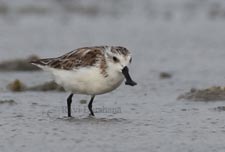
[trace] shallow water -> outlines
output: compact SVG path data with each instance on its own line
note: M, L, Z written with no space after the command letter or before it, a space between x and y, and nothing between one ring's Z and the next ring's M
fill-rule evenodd
M33 92L11 93L4 87L17 77L28 85L36 85L51 80L51 76L44 72L0 72L0 94L1 100L13 99L17 104L0 104L0 151L8 152L13 151L94 151L144 151L163 152L174 151L201 152L224 151L225 129L224 111L214 110L219 106L223 106L225 102L194 102L177 100L178 96L194 87L201 88L217 85L224 86L225 82L224 60L225 56L224 29L225 21L223 17L219 15L213 19L207 15L211 8L212 1L193 2L194 9L199 11L184 10L184 6L189 2L184 0L178 3L174 0L170 5L161 1L153 1L155 16L149 16L147 9L143 9L147 2L138 3L136 8L136 2L129 3L126 1L116 2L122 5L127 6L125 10L118 8L118 4L114 7L119 9L115 15L109 10L103 9L95 16L65 12L52 9L48 14L17 14L12 12L8 14L0 16L0 60L13 59L36 54L42 57L48 57L57 56L82 46L100 45L104 44L125 46L132 51L133 59L131 67L131 75L138 85L133 87L123 85L111 93L96 97L93 106L99 110L95 117L88 116L87 105L79 102L82 98L89 101L89 97L78 95L74 96L72 118L67 118L65 109L68 93L56 92ZM163 80L159 78L160 73L165 71L171 73L173 78ZM164 17L166 11L171 11L172 15L169 19ZM107 8L111 8L111 2L100 3ZM46 1L51 5L55 1ZM221 6L225 6L223 2L218 2ZM9 1L10 6L17 7Z

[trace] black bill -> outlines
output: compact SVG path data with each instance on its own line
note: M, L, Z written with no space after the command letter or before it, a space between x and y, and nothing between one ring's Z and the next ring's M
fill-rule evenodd
M134 86L138 84L132 80L129 74L129 70L127 66L125 66L122 70L123 75L125 76L126 80L125 84L127 85Z

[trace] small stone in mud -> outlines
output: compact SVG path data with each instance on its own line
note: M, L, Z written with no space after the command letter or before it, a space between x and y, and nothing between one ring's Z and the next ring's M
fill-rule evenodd
M161 80L162 79L168 79L172 77L172 75L170 73L166 72L161 72L159 76Z
M8 84L7 88L12 91L14 92L18 92L23 91L27 88L26 87L20 80L17 79L12 82Z
M8 89L13 92L29 91L65 91L64 88L58 85L53 81L47 82L39 85L28 87L22 82L19 80L17 79L15 80L9 84L7 86Z
M6 61L1 62L0 65L0 71L33 71L40 70L39 68L29 63L31 60L35 60L40 58L34 55L31 56L25 59L18 59Z
M188 92L184 94L179 96L178 99L185 99L195 101L224 101L225 99L225 87L215 86L216 87L212 87L205 89L193 89L193 88Z
M86 104L87 102L87 100L82 99L81 101L80 99L80 104Z
M213 109L220 112L225 111L225 106L219 106L215 108Z
M46 82L46 83L35 86L29 87L25 90L29 91L66 91L63 89L64 88L58 85L53 81L49 81L51 82Z
M182 109L180 110L182 111L186 111L188 110L184 108Z
M0 104L9 104L10 105L17 104L14 100L10 99L11 100L0 100Z

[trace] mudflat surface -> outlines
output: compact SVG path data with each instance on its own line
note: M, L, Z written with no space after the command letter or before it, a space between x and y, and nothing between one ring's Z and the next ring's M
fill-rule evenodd
M129 70L131 75L138 85L133 87L123 85L113 92L96 97L93 106L97 112L94 118L88 116L87 104L82 104L79 100L89 100L88 96L75 95L73 99L73 108L72 112L73 118L69 119L66 116L66 99L69 93L59 92L27 92L13 93L6 89L7 84L18 78L28 85L37 85L52 80L51 75L42 71L28 72L0 72L0 101L9 100L9 102L0 102L0 151L8 152L15 151L31 151L35 152L46 151L90 151L95 152L102 151L107 152L124 151L181 152L220 152L224 151L225 129L225 111L215 109L225 105L224 101L212 102L200 102L181 100L177 100L177 97L193 88L205 88L213 86L225 86L225 72L224 68L225 62L225 32L224 28L225 20L222 9L225 3L218 1L189 1L185 0L179 1L174 0L169 3L153 0L150 5L147 0L142 2L130 1L103 2L93 1L76 5L81 7L83 11L75 7L70 7L57 1L51 0L37 4L32 0L17 4L14 0L4 3L10 8L0 15L0 61L26 57L35 54L41 57L56 57L81 46L104 45L121 45L130 49L133 55L133 60ZM160 72L167 72L171 74L171 78L165 79L160 78ZM65 11L66 7L71 11ZM31 7L36 9L27 9Z

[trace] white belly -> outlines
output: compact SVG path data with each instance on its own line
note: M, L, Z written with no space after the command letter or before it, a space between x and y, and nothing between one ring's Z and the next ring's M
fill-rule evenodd
M73 93L78 94L94 95L103 94L111 91L117 88L122 82L124 78L122 74L123 73L117 73L117 72L109 74L108 77L105 77L101 74L99 69L94 67L90 67L92 68L78 69L80 70L71 71L54 69L53 68L51 72L53 73L56 83L60 85L65 88L66 91L69 91Z

